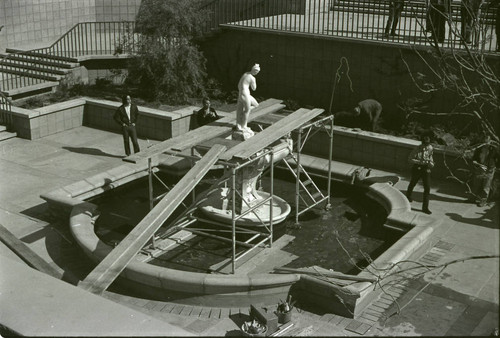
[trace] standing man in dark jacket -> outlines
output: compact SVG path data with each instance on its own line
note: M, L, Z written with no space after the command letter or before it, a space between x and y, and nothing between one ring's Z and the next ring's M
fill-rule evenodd
M432 214L429 208L430 184L431 169L434 167L433 154L433 148L431 144L431 140L429 135L424 134L421 138L422 144L413 149L409 156L408 160L411 166L412 165L410 182L407 189L406 195L409 201L412 202L412 193L415 186L420 179L422 179L424 188L423 195L423 212L427 214Z
M404 0L396 0L394 1L390 1L389 4L389 16L386 24L384 37L389 37L389 32L391 36L397 36L396 31L397 26L404 6Z
M137 106L132 103L131 95L125 95L122 99L122 104L116 111L114 115L114 119L117 123L121 125L122 129L125 151L126 155L129 156L131 152L130 151L129 137L131 139L134 149L134 153L140 152L140 148L138 142L136 128L136 123L138 119L139 113Z

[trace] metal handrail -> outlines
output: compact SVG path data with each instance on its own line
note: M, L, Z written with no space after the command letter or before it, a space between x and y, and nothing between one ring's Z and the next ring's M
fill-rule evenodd
M397 26L396 36L385 37L385 30L389 14L389 0L276 0L272 1L252 0L239 1L235 0L219 0L218 3L230 3L224 11L226 25L254 29L337 37L367 41L367 40L395 44L406 44L426 46L432 46L435 42L426 31L426 23L429 9L425 0L414 0L406 1ZM494 29L496 14L496 8L488 2L484 2L475 21L472 43L468 48L490 53L494 53L497 47L494 38L495 34ZM461 3L457 1L452 1L450 13L446 15L446 39L440 46L450 48L465 50L460 33L460 27L462 23L461 10ZM452 28L450 33L450 23Z
M0 125L7 126L9 129L11 126L13 121L12 112L12 107L10 99L2 93L0 91Z
M66 62L77 62L77 57L88 55L104 55L121 54L124 42L128 43L128 47L134 50L137 37L135 31L135 22L131 21L89 22L79 23L74 26L48 47L37 48L26 51L7 54L0 58L0 87L5 91L37 84L56 79L61 67ZM15 70L19 67L23 67L23 72Z
M398 23L396 36L386 37L384 33L389 11L389 0L234 0L208 0L201 9L208 11L209 15L204 28L204 32L216 29L222 24L254 29L296 33L303 33L367 41L368 40L394 44L405 44L431 46L436 42L427 36L425 29L427 10L426 0L414 0L406 1ZM91 55L114 55L122 53L124 43L130 52L135 52L140 36L133 21L111 21L109 22L86 22L77 24L64 34L50 46L6 55L0 58L0 88L6 91L58 79L58 74L64 62L76 62L78 56ZM485 52L495 52L497 47L494 38L494 24L496 8L485 2L476 21L478 30L473 33L473 45L466 48ZM447 28L447 38L440 46L465 50L461 36ZM456 30L461 23L460 2L453 1L448 20ZM23 71L16 71L17 67L23 67Z

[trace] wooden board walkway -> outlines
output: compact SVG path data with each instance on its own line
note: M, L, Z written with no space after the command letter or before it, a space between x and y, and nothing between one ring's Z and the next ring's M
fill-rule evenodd
M233 157L237 159L246 159L268 146L275 141L310 121L324 112L324 109L314 109L310 110L302 108L276 122L253 137L237 145L226 152L221 156L221 160L231 160Z
M196 186L215 163L219 157L227 148L221 145L214 145L210 151L201 159L192 168L152 210L135 227L96 267L79 285L82 289L98 294L102 294L110 284L114 281L127 265L161 226L166 219L171 215L184 199Z
M222 135L231 131L231 129L235 126L236 114L222 118L211 123L178 136L164 141L133 155L127 157L123 159L125 161L135 163L143 159L146 159L160 154L168 150L181 151L202 143L208 140ZM273 99L269 99L260 103L258 107L252 110L248 121L250 121L263 115L269 114L283 109L286 105L281 104L282 100Z

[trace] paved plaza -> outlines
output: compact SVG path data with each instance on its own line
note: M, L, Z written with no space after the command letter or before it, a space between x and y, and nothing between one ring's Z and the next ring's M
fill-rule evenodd
M49 216L46 203L38 196L49 191L122 164L123 152L122 135L83 126L33 141L15 138L0 143L0 223L56 269L78 275L78 271L88 271L90 265L71 246L72 240L69 231ZM418 335L490 335L499 325L499 258L488 258L462 261L428 273L416 279L409 279L387 290L392 296L385 295L368 306L359 318L351 319L320 312L316 309L297 309L294 315L293 326L284 334L294 336ZM27 272L40 274L26 266L15 254L2 244L0 248L2 266L12 266L18 273L0 279L5 286L9 281L19 286L16 292L3 291L0 295L0 318L8 318L18 324L10 329L23 329L18 333L33 334L35 325L41 335L135 335L137 330L119 331L111 324L121 321L120 316L144 316L149 323L141 328L142 335L175 335L228 336L241 334L238 328L248 315L247 309L213 309L209 311L170 303L149 301L108 291L99 300L101 310L111 309L116 316L103 323L89 326L83 318L68 328L51 331L49 323L57 320L46 313L47 322L30 321L29 308L35 308L50 292L23 292L22 288L38 290L28 278L15 283L15 278L22 278ZM461 188L456 183L445 181L433 181L430 206L434 217L442 219L442 223L436 227L425 245L426 251L413 259L424 264L438 264L473 256L499 255L499 219L498 206L491 203L484 207L468 204ZM91 305L95 296L78 290L78 295L56 297L63 307L77 296L80 311L94 311ZM411 208L420 211L422 187L417 186ZM404 192L408 181L408 173L399 173L403 179L395 186ZM140 144L143 149L156 142L141 139ZM28 308L16 306L21 300ZM65 287L75 288L67 283Z

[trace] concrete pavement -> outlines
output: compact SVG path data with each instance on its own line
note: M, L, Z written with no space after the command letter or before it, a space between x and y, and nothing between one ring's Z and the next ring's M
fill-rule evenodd
M499 258L485 258L465 261L446 266L441 270L434 270L398 285L397 303L390 297L377 300L360 320L345 319L334 315L302 310L296 313L293 328L287 333L297 336L317 335L321 336L344 335L489 335L498 324L499 284ZM52 265L64 272L70 265L63 249L57 249L57 243L69 243L71 239L60 224L56 224L47 211L47 207L40 194L122 164L123 149L122 138L120 134L84 127L80 127L34 141L17 138L0 142L0 222L33 250ZM466 203L462 189L456 183L439 181L432 184L430 207L434 216L443 220L440 226L436 227L426 245L425 253L411 258L421 263L439 265L456 259L499 254L499 218L498 207L493 204L482 207ZM247 317L244 313L220 315L216 318L196 316L193 310L174 310L175 307L129 297L121 297L111 292L104 297L127 307L195 334L206 336L238 335L238 323ZM0 245L1 260L7 259L21 262L6 246ZM420 210L422 186L416 186L412 209ZM408 183L408 173L401 173L402 180L395 186L404 192ZM140 140L141 147L146 148L151 141ZM0 305L0 314L10 308ZM4 304L5 299L2 291L0 304ZM37 296L32 295L32 302L37 303ZM108 331L103 333L115 335L119 333ZM2 289L5 281L0 277ZM396 315L398 307L403 309Z

